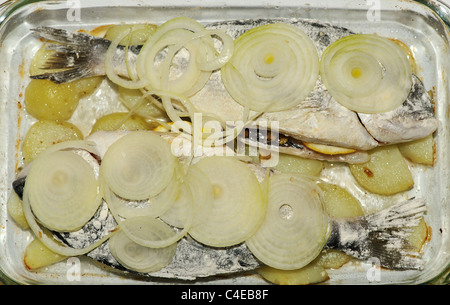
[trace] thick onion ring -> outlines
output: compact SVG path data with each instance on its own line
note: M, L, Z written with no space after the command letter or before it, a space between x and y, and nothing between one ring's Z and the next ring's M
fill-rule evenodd
M269 187L267 212L264 222L255 234L246 241L248 247L256 257L264 263L277 269L288 270L298 269L308 264L319 254L328 239L330 227L328 216L320 198L320 190L316 184L303 176L292 174L274 174L269 179Z
M137 131L124 136L112 144L106 152L101 164L100 171L104 180L114 193L125 199L136 200L144 200L157 195L166 188L174 175L177 160L171 153L170 144L164 140L158 135L144 131Z
M131 240L125 232L120 230L112 236L108 242L108 245L112 255L120 264L129 269L135 271L145 273L158 271L169 264L175 255L176 251L176 243L164 248L151 248L140 245Z
M394 42L386 38L370 34L357 34L344 37L331 44L322 54L320 65L320 73L322 81L332 96L341 104L351 110L363 113L380 113L389 111L401 106L406 99L411 89L412 83L412 71L410 63L404 51Z
M242 162L232 157L224 157L215 156L202 158L196 165L210 180L213 186L214 192L214 198L212 202L212 207L209 213L202 222L194 224L188 233L198 241L204 244L215 247L223 247L235 245L244 241L254 234L262 222L265 214L265 204L260 185L253 172Z
M305 99L313 89L317 81L319 73L319 57L313 41L300 29L288 24L277 23L259 26L244 33L235 40L235 52L230 62L223 66L221 70L223 83L230 94L237 102L244 106L249 103L251 110L266 112L271 111L279 111L292 108Z

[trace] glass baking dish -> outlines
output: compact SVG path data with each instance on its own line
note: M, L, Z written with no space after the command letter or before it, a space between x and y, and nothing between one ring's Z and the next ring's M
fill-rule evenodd
M425 219L432 233L424 248L425 269L418 271L398 271L382 270L378 280L369 280L367 266L357 263L349 263L336 270L327 270L331 278L324 284L414 284L447 282L450 259L449 225L450 165L449 147L450 143L450 88L449 84L450 56L449 7L437 1L385 1L377 0L347 1L343 0L317 1L296 0L276 1L228 1L126 0L92 0L40 1L25 0L7 2L1 6L0 27L0 174L0 260L1 278L4 283L34 284L73 283L68 274L72 263L64 261L38 271L28 271L23 264L24 249L32 238L30 232L21 230L10 218L7 212L7 199L11 190L11 184L21 165L20 150L21 141L29 127L35 121L23 110L24 90L29 80L27 73L31 57L40 46L40 42L31 35L30 29L43 25L65 28L70 30L91 29L108 24L150 22L158 24L177 16L186 16L204 23L231 19L290 17L313 19L339 26L361 33L373 33L398 39L410 46L418 63L420 76L424 80L426 88L433 91L436 114L440 122L436 136L436 163L433 168L415 171L416 187L411 192L427 199L429 209ZM86 133L93 119L115 100L114 92L109 92L107 86L101 86L100 93L83 100L71 120ZM143 283L137 279L124 277L108 271L87 259L81 258L82 276L76 281L81 284L123 284ZM203 283L266 284L260 277L244 275L225 278L213 278ZM371 208L369 202L366 210Z

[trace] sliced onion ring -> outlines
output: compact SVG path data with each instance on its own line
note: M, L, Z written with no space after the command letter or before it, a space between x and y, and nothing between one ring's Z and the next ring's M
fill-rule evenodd
M214 197L214 193L213 186L207 175L197 166L193 164L189 166L189 168L186 177L186 181L192 194L194 214L193 225L199 224L204 221L211 210L213 206L212 204Z
M175 227L181 228L185 227L189 220L189 215L192 215L194 212L190 211L193 207L193 203L192 194L188 184L184 183L179 187L181 187L180 191L178 195L170 209L169 209L159 217L168 224Z
M214 190L214 197L211 210L204 221L193 226L189 232L190 235L199 242L214 247L225 247L235 245L244 241L254 234L263 220L265 212L265 205L259 183L253 172L242 162L232 157L224 157L214 156L201 159L196 165L201 169L211 182Z
M200 69L204 71L213 71L219 69L230 60L234 52L234 40L227 34L223 31L219 30L207 30L196 35L199 38L205 36L217 36L221 40L222 44L222 49L220 53L216 56L212 56L211 60L209 55L208 58L199 58L197 63Z
M164 248L177 243L182 238L185 236L187 231L190 227L191 216L188 224L186 224L185 229L179 232L175 232L172 228L161 220L152 217L144 216L139 216L122 220L119 225L122 231L134 242L142 246L152 248ZM192 211L188 213L192 215Z
M198 59L208 57L208 53L212 53L211 46L200 43L194 39L195 33L184 29L175 29L168 32L159 39L154 45L147 59L147 75L151 81L150 86L152 88L177 92L189 97L193 95L201 89L209 79L212 71L204 71L199 69L197 65ZM188 59L187 64L178 66L174 65L175 57L179 52L184 60ZM168 53L160 64L156 64L158 55L164 47L168 47ZM174 69L174 75L169 74Z
M130 89L138 89L143 88L149 85L150 81L146 78L141 75L138 80L131 79L127 79L123 78L116 74L115 69L114 57L116 53L118 47L121 41L132 33L132 31L128 32L124 31L124 32L116 37L111 43L105 55L105 64L106 74L109 79L116 84L122 87ZM133 31L145 28L145 25L136 25ZM126 51L126 57L128 54Z
M230 94L237 102L244 106L249 103L251 110L260 111L278 111L290 109L305 99L310 93L316 84L319 73L319 57L313 41L300 29L288 24L277 23L259 26L244 33L235 40L235 50L232 59L221 70L223 83Z
M173 244L165 248L149 248L138 244L131 240L126 233L120 230L110 238L108 245L112 255L120 264L129 269L135 271L145 273L157 271L165 267L172 261L176 251L176 244Z
M322 81L332 96L341 104L351 110L363 113L380 113L389 111L401 106L409 94L412 84L412 72L410 63L404 51L397 44L386 38L370 34L356 34L344 37L331 44L322 54L320 65L320 73Z
M195 164L191 164L188 169L179 197L171 208L164 214L161 217L165 222L176 227L185 227L191 213L193 214L192 225L194 226L203 222L207 217L212 208L212 204L214 197L213 187L209 179ZM193 209L193 212L192 212L188 209Z
M63 244L59 241L55 239L47 229L41 227L37 221L33 213L28 196L28 192L26 188L25 188L23 196L23 206L25 218L36 238L38 238L46 247L54 252L64 256L76 256L83 255L93 250L99 246L116 233L114 231L91 244L85 247L81 248L74 248L67 246Z
M205 31L204 26L192 19L183 17L174 18L159 26L142 48L137 60L137 71L140 78L150 80L149 89L166 90L174 91L182 95L191 96L201 89L209 78L211 71L201 71L197 66L197 57L204 57L208 54L208 47L213 49L213 42L211 37L203 37L199 40L192 40L194 33L198 32ZM189 51L189 61L181 76L172 80L168 79L168 75L173 56L179 51L181 47ZM168 46L169 55L159 64L157 64L157 56ZM179 44L180 40L188 42L184 44ZM198 43L198 41L206 43Z
M328 217L319 195L320 190L315 183L302 176L291 174L278 174L270 176L269 187L267 213L264 222L255 234L246 241L247 246L256 257L264 263L277 269L288 270L298 269L306 265L314 259L320 252L328 239L330 226Z
M177 199L179 195L182 182L178 172L181 170L177 167L175 176L169 183L166 188L157 195L146 200L134 201L125 199L120 197L111 190L107 185L103 185L104 198L117 221L119 222L121 218L128 218L142 216L158 217L162 215L170 209Z
M125 199L136 200L145 200L150 197L155 196L165 189L173 177L177 161L171 152L170 144L157 135L146 131L137 131L124 136L112 144L107 150L101 163L100 170L104 180L114 193Z
M84 150L96 156L100 156L100 153L97 148L96 143L92 141L82 140L73 140L69 141L66 141L54 144L49 147L40 154L41 155L57 151L68 150Z
M114 231L97 240L91 244L82 248L73 248L65 245L55 239L50 231L39 224L33 211L31 206L29 192L31 183L30 183L24 188L23 201L23 206L25 218L36 238L37 238L48 248L54 252L64 256L77 256L86 254L99 246L114 234ZM53 153L58 152L75 153L79 150L83 150L98 156L99 154L94 142L86 141L66 141L51 146L41 153L35 161L41 158L47 158L51 157ZM99 198L101 202L101 192L99 192ZM91 170L95 170L94 166ZM95 200L92 204L96 204Z
M29 197L31 207L38 220L47 228L54 231L65 232L76 231L86 224L89 219L95 214L101 202L101 195L98 181L90 164L77 154L69 151L55 151L46 153L37 157L33 162L27 177L25 186Z

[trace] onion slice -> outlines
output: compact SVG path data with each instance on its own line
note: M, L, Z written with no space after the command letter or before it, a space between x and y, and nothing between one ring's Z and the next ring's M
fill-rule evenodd
M211 210L203 222L195 224L188 232L195 239L203 244L215 247L225 247L238 244L246 240L256 232L263 220L265 212L265 206L260 185L254 173L242 162L232 157L226 157L214 156L212 157L206 157L197 162L196 165L209 179L213 186L214 196Z
M313 89L317 81L319 73L319 57L314 43L301 29L287 24L277 23L259 26L247 31L235 40L235 50L232 58L221 70L222 80L227 90L234 99L243 106L249 104L251 110L266 112L286 110L292 108L306 98Z
M128 36L132 34L132 32L145 28L145 25L136 25L133 31L125 31L121 34L116 37L111 43L105 55L105 71L107 76L111 81L120 86L125 88L132 89L138 89L143 88L149 85L149 80L141 77L137 80L133 79L126 79L116 74L115 69L115 63L114 56L116 55L117 49L121 41ZM126 56L129 54L126 52Z
M53 152L47 152L39 156L34 161L27 176L25 187L27 191L33 213L42 224L47 228L54 231L65 232L75 231L81 228L96 212L101 202L101 195L98 181L91 165L79 155L70 151L55 151Z
M103 237L82 248L73 248L65 245L55 239L49 229L40 225L41 220L37 220L35 215L36 211L33 211L30 196L35 191L33 190L34 178L29 180L27 175L27 181L24 189L23 200L23 209L26 220L35 236L48 248L54 252L64 256L77 256L86 254L99 246L116 232L111 232ZM50 166L42 166L45 173L39 173L39 170L36 166L37 175L48 175L48 169L55 165L52 157L56 153L72 154L82 158L78 155L78 151L85 151L98 156L99 153L94 142L86 141L66 141L51 146L44 151L33 161L32 166L40 163L40 160L47 159L46 163L50 160ZM89 203L94 211L94 206L101 203L102 195L100 189L95 200ZM73 214L69 214L57 222L67 220L72 221ZM91 171L96 172L97 167L90 163ZM46 217L57 217L56 215L52 216L54 211L52 209ZM79 160L75 159L83 165L80 166L84 168L87 166ZM63 172L67 170L66 165L63 165ZM80 210L73 213L79 214ZM70 213L69 210L63 213ZM55 180L60 182L60 178ZM90 186L95 186L95 182ZM88 161L81 159L87 163ZM58 210L62 207L57 207ZM30 189L32 190L30 195ZM36 210L36 206L33 208ZM73 207L69 207L71 210ZM84 222L80 220L80 223Z
M160 217L170 209L177 200L180 193L182 182L182 178L180 175L181 166L177 166L174 177L169 183L164 190L163 190L158 194L145 200L131 200L122 198L113 192L107 185L103 185L104 198L117 221L119 222L121 218L128 218L140 216Z
M194 217L192 226L194 225L202 223L210 212L213 207L214 191L213 186L210 180L206 174L195 164L191 164L187 172L186 177L186 183L189 187L192 196L193 204Z
M371 34L357 34L344 37L331 44L322 54L320 65L320 73L322 81L332 96L341 104L351 110L363 113L378 113L390 111L402 105L409 93L412 85L412 70L408 59L401 47L389 39Z
M204 32L200 32L196 37L211 36L217 36L220 41L221 41L222 45L222 49L220 53L216 56L209 56L206 58L199 58L197 63L199 68L204 71L213 71L219 69L230 60L234 52L234 40L228 34L221 30L205 30ZM210 48L207 49L210 50ZM212 59L209 58L212 57Z
M264 221L256 233L246 241L247 246L255 256L265 264L278 269L289 270L301 268L313 260L321 251L329 236L329 221L320 197L320 190L315 183L302 176L293 174L274 174L269 179L269 187L267 213Z
M163 221L172 226L180 228L186 227L186 224L191 221L193 212L192 213L193 203L192 194L188 184L183 183L177 197L174 202L170 209L169 209L162 215L160 217Z
M130 239L126 233L120 230L109 239L108 245L112 255L123 266L133 271L145 273L157 271L168 265L172 260L176 252L176 244L174 244L165 248L157 248L159 249L145 247L136 243Z
M65 141L58 143L54 144L47 148L42 152L41 151L40 155L57 151L70 151L83 150L88 152L96 156L100 156L100 153L97 146L95 142L91 141L83 140L71 140L69 141Z
M30 202L28 194L28 190L29 189L25 188L23 196L23 208L25 217L35 237L39 239L45 246L54 252L64 256L76 256L83 255L93 250L99 246L107 240L117 232L112 232L97 240L93 243L85 247L81 248L74 248L64 245L60 241L56 240L48 230L40 226L35 217L31 208Z
M176 244L179 240L185 236L187 231L190 227L190 219L184 230L177 232L161 220L152 217L144 216L137 216L121 221L119 225L122 231L134 242L142 246L152 248L164 248Z
M105 154L100 167L100 171L107 186L111 188L112 192L125 199L134 200L145 200L162 192L169 184L174 175L176 165L177 161L171 152L170 144L157 135L146 131L137 131L128 134L119 139L109 147Z
M150 83L147 89L166 90L174 91L182 95L191 96L201 89L210 77L211 71L202 71L197 66L197 58L205 58L208 54L212 54L211 47L213 50L213 41L211 37L203 37L200 39L194 39L194 33L198 32L205 31L204 26L192 19L184 17L174 18L159 26L145 44L141 50L137 60L137 71L140 78L145 79L149 79ZM169 78L169 74L174 56L181 51L183 58L189 58L184 67L177 67L176 72L176 77ZM163 51L168 52L165 56Z
M191 164L188 169L184 182L181 187L181 191L177 199L171 208L165 213L161 217L165 222L176 227L186 227L190 215L192 215L192 225L194 226L203 222L211 210L214 196L213 187L208 177L195 164Z

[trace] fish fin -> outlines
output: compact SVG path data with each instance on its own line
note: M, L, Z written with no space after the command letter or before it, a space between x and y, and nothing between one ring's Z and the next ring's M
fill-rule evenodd
M420 252L416 251L407 239L413 228L419 225L420 220L424 215L426 211L426 203L424 199L418 198L408 199L376 213L360 217L348 219L333 219L332 224L332 231L326 246L328 248L334 248L362 260L375 259L384 267L396 270L419 270L423 268L423 261Z
M83 67L79 67L79 68L72 69L58 72L46 73L31 76L32 79L44 79L49 80L57 84L61 84L66 83L80 79L86 77L93 76L88 70Z
M57 84L62 84L77 80L85 77L89 77L90 73L86 69L82 68L77 68L75 69L74 69L63 71L58 72L46 73L31 76L32 79L46 79L51 81Z
M33 33L46 40L47 40L47 49L55 51L49 57L41 68L45 70L58 70L31 76L32 79L47 79L57 83L67 83L81 78L98 75L104 75L104 57L110 44L108 40L83 33L73 33L62 29L58 29L50 27L40 27L32 29Z
M422 269L423 263L420 252L414 250L407 238L411 234L412 228L418 226L421 219L424 215L426 211L426 203L424 199L420 198L413 198L394 205L382 211L369 215L365 217L370 231L369 235L369 239L372 250L373 256L379 258L383 266L393 269Z
M54 27L41 26L30 30L36 34L40 37L50 41L74 45L82 45L90 42L91 40L97 37L82 32L74 33L63 29L53 28Z

